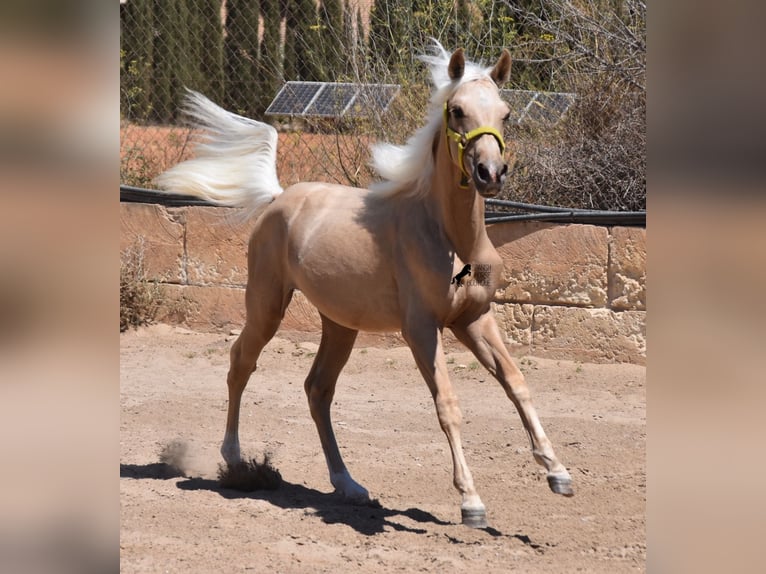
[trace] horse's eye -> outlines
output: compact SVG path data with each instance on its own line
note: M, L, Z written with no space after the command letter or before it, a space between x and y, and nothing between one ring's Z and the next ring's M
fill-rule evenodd
M465 117L465 115L461 107L457 106L456 106L452 108L452 114L455 119L461 119Z
M510 118L511 112L510 114L510 110L503 118L503 122L507 122Z

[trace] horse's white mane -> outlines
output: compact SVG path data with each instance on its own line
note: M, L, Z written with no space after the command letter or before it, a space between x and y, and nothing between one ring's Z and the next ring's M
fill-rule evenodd
M466 60L464 75L458 80L452 80L447 72L451 56L438 41L434 39L434 55L422 55L417 58L429 65L433 86L427 123L412 135L404 145L396 145L385 142L374 144L371 149L372 153L371 166L384 180L371 184L371 190L377 194L388 196L397 194L418 195L425 192L433 170L434 162L432 151L432 143L438 131L443 128L443 105L461 84L489 76L491 68Z

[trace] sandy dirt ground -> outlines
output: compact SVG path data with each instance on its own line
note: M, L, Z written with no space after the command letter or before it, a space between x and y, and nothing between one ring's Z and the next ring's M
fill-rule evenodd
M527 438L515 409L497 384L461 346L450 347L447 360L464 415L463 434L465 453L488 513L489 528L475 530L460 524L460 497L453 487L449 448L438 424L430 396L407 347L372 347L360 340L339 380L333 412L337 438L351 474L380 502L381 508L350 506L333 494L315 427L309 414L302 386L317 347L317 337L281 332L264 351L243 398L240 435L244 455L256 457L269 452L284 481L278 490L244 493L219 487L217 476L227 403L225 381L231 337L159 325L121 334L120 500L121 504L121 572L481 572L632 572L645 570L646 437L645 368L633 365L600 365L517 356L529 384L537 410L558 455L573 475L576 496L567 499L549 492L544 471L532 460ZM159 461L162 449L175 441L186 446L181 475Z

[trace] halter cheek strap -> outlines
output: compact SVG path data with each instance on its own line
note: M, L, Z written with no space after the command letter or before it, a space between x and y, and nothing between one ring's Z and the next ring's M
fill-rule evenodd
M471 176L466 170L464 164L464 151L472 141L484 135L492 135L497 141L499 145L501 153L504 153L506 146L502 136L498 130L488 126L481 126L466 133L461 133L454 130L449 126L449 116L447 103L445 101L444 108L444 121L447 137L456 142L458 149L458 164L462 173L460 188L467 188ZM452 158L451 146L448 146L448 150L451 158Z

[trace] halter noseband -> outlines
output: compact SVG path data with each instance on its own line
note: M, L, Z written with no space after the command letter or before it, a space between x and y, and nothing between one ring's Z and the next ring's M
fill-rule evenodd
M506 145L500 132L494 128L487 126L481 126L466 133L461 133L454 130L449 126L449 115L447 102L444 103L444 122L447 137L456 142L458 149L458 164L462 173L460 188L467 188L471 176L466 170L464 166L464 151L472 141L484 135L492 135L497 141L500 148L501 154L505 152ZM452 160L451 147L448 145L448 151Z

